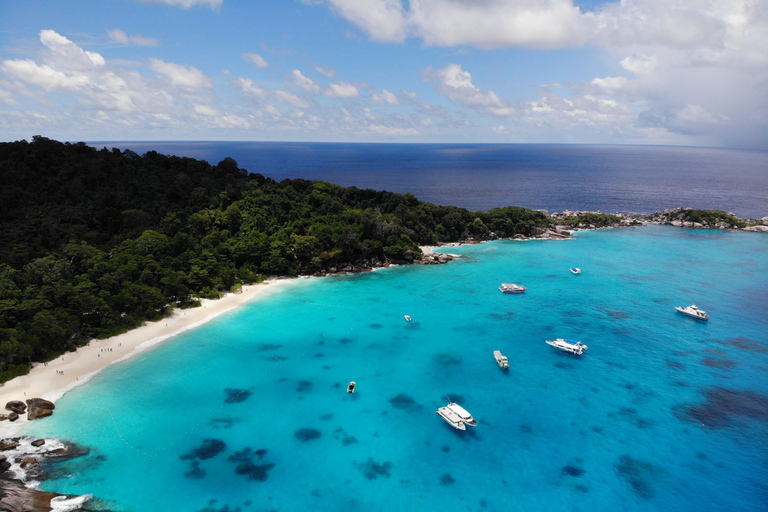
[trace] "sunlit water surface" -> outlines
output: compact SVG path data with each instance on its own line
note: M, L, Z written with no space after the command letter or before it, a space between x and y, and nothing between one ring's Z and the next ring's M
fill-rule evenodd
M768 236L650 226L580 233L570 241L494 242L448 249L466 257L446 265L397 267L360 275L296 280L280 294L249 304L120 365L111 366L89 384L64 395L52 417L27 426L27 434L63 437L91 448L90 455L65 463L43 489L74 494L92 493L112 509L131 511L456 511L764 511L768 502L768 258ZM451 399L460 402L480 423L464 433L453 429L434 413ZM557 337L581 339L590 349L579 358L551 349L544 340ZM696 303L712 315L706 324L674 312L673 306ZM501 281L525 284L525 295L503 295L497 289ZM511 368L507 374L496 365L492 353L497 348L509 357ZM345 393L351 379L359 384L354 395ZM570 274L570 266L582 267L582 275Z

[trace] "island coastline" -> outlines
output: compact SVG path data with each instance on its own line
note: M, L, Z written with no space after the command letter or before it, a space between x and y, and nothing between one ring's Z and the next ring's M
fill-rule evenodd
M172 315L155 322L147 322L142 326L122 334L101 340L95 339L86 345L46 363L34 363L29 373L15 378L0 386L0 403L5 404L10 401L39 397L54 403L67 392L85 383L109 366L129 359L175 336L198 327L225 313L257 298L261 299L278 291L295 280L272 278L257 284L243 285L241 293L229 293L220 299L201 299L201 307L186 309L175 309ZM0 425L0 436L14 435L27 422L26 415L21 415L17 422L3 421Z

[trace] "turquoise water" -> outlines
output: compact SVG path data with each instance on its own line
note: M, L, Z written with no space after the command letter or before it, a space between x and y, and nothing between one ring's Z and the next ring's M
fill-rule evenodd
M51 418L30 425L27 433L62 437L91 447L89 456L68 462L43 489L74 494L92 493L114 510L147 511L365 510L524 511L744 511L765 510L768 500L768 277L768 236L650 226L579 233L574 241L500 241L449 249L467 257L446 265L397 267L362 275L296 280L283 292L234 311L97 376L90 384L64 395ZM455 431L434 413L451 398L473 413L480 425L465 432ZM591 348L580 358L559 352L543 343L555 337L580 339ZM682 316L672 307L696 303L712 315L707 324ZM502 281L526 284L525 295L504 295L496 289ZM497 348L510 357L510 372L502 373L491 355ZM344 392L350 379L359 384L355 395ZM583 268L579 277L568 272L573 265Z

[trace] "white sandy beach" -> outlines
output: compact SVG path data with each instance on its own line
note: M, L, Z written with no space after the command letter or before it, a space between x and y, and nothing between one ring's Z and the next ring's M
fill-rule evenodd
M253 299L258 296L263 297L294 281L290 279L272 279L253 285L244 285L241 293L231 293L218 300L201 299L202 307L182 310L177 309L172 316L156 322L149 322L142 326L123 334L102 340L92 340L88 346L78 348L76 352L71 352L45 364L37 362L28 374L8 381L0 389L0 407L4 407L8 401L39 397L55 402L69 390L86 382L104 368L116 362L125 360L176 335L202 325L216 317ZM15 423L27 423L26 415L22 415ZM9 425L5 420L2 424Z

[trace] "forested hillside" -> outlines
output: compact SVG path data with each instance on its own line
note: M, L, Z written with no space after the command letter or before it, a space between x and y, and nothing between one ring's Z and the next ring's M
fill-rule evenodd
M478 212L421 202L412 195L343 187L319 181L287 180L279 182L239 169L235 160L226 159L216 165L188 158L171 157L152 152L140 156L130 151L95 149L83 143L69 145L37 136L30 142L0 143L0 365L0 382L27 371L29 361L48 359L86 343L90 338L111 336L168 314L173 306L194 306L198 297L218 297L220 293L271 275L316 274L350 266L372 266L386 261L409 262L421 255L417 245L489 236L531 235L535 227L548 227L550 219L540 212L514 207Z

